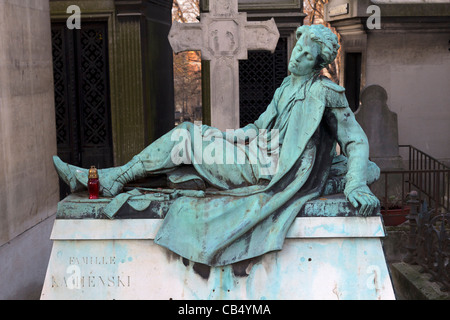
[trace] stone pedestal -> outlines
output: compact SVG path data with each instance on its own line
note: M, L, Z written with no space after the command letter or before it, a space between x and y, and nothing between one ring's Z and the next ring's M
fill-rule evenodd
M154 239L163 220L155 216L156 208L148 208L149 212L142 212L141 219L122 219L110 220L98 215L98 211L108 203L110 199L100 199L89 204L80 195L71 195L60 203L58 214L52 232L53 247L42 292L41 299L395 299L380 240L385 234L382 221L379 215L365 218L355 216L355 209L340 195L310 201L295 220L287 235L283 250L223 267L211 267L189 261L154 243ZM122 215L126 216L126 211L132 208L123 207ZM161 207L158 213L164 215L165 207ZM332 210L332 216L325 217Z

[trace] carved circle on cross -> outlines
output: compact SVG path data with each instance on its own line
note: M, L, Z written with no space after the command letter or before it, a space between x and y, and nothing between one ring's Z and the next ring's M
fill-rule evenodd
M237 21L232 19L226 20L213 21L208 27L208 49L212 55L217 57L222 56L234 56L238 54L240 47L240 34L239 25Z

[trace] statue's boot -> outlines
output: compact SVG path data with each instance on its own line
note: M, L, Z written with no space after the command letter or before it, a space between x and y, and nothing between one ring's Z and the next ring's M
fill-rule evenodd
M128 163L122 166L106 169L102 169L98 171L99 177L100 186L100 190L104 196L108 196L112 197L117 195L122 189L125 184L142 178L146 177L146 171L144 165L139 157L140 156L134 156Z
M68 164L64 162L57 156L53 156L53 162L59 176L70 188L71 192L75 192L83 190L87 187L87 182L88 169L81 168ZM76 172L80 170L80 174L86 175L86 181L81 181L77 179Z
M113 197L120 193L124 185L129 182L142 178L146 176L146 171L142 162L138 156L135 156L132 160L123 166L98 170L100 188L100 192L105 196ZM62 180L70 186L72 193L87 188L89 170L70 165L63 162L58 157L54 156L53 160L58 173Z

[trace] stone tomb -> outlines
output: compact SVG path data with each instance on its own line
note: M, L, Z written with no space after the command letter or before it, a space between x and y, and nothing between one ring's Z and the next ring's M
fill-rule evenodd
M186 260L153 242L170 202L156 202L144 211L138 212L132 202L126 203L117 214L114 220L107 219L101 212L112 199L88 200L86 194L73 194L60 202L52 233L53 247L42 292L41 299L395 299L392 286L381 243L385 233L382 220L379 214L366 218L358 217L356 211L345 199L344 195L337 195L308 202L295 220L287 235L283 250L266 254L260 257L221 267L212 267Z

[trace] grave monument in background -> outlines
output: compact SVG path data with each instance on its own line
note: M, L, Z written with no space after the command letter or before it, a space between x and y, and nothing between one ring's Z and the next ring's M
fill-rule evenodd
M370 159L377 164L381 171L400 171L404 170L403 161L399 151L398 122L397 114L389 109L387 102L388 98L386 90L381 85L371 85L363 89L361 96L361 104L355 115L357 120L367 135L370 147ZM387 204L389 202L394 203L398 205L407 196L401 192L403 182L401 174L391 175L386 185L386 176L382 175L379 180L372 185L371 189L377 197ZM385 189L388 184L388 190Z
M262 1L248 0L238 0L238 12L246 12L248 21L264 21L274 19L280 35L275 51L272 53L268 51L256 50L249 51L247 60L239 60L239 114L240 128L257 120L259 116L271 102L274 93L288 74L288 66L290 55L296 42L295 34L298 27L303 24L303 20L306 15L303 11L303 0L266 0ZM209 61L202 61L202 67L204 71L202 81L203 110L204 114L203 122L210 125L210 110ZM209 0L200 0L200 12L209 12Z
M279 32L273 19L262 22L248 22L246 13L239 13L237 0L211 2L210 13L202 13L200 23L174 23L169 35L169 40L175 53L183 51L200 50L202 54L202 59L210 62L211 125L222 130L239 128L239 65L238 60L247 59L247 50L263 50L274 51L279 38Z
M363 89L361 96L361 104L355 116L367 135L370 147L370 159L376 163L382 170L386 169L391 170L403 170L402 158L400 157L399 150L398 125L397 114L389 109L387 102L388 98L386 90L381 85L372 85Z

